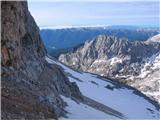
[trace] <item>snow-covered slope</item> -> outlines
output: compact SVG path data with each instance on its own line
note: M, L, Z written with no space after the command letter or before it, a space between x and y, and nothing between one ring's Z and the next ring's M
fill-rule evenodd
M79 118L84 119L103 119L107 118L112 119L117 119L116 117L109 115L106 114L91 107L87 105L80 103L79 104L69 98L67 98L63 96L62 95L62 99L66 102L68 106L66 108L67 113L68 111L67 117L70 119L79 119L77 118L81 119ZM61 117L60 120L65 120L66 118Z
M79 88L83 95L98 102L115 110L121 113L126 117L124 118L135 119L158 119L159 115L159 105L150 100L142 94L134 89L111 81L89 73L83 73L77 72L56 61L49 58L49 57L45 57L48 62L48 63L60 65L68 75L70 81L72 82L76 82ZM104 113L103 113L83 104L79 103L79 104L68 98L64 97L62 97L63 100L67 102L68 106L65 110L69 112L67 115L68 118L77 119L87 119L96 117L96 119L101 119L107 118L114 119L114 115L113 117ZM85 114L79 113L76 112L82 112Z

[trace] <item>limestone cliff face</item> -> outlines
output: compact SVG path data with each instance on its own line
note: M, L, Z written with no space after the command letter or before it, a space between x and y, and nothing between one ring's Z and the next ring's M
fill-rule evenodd
M34 119L53 118L57 119L57 117L65 113L63 109L65 106L65 104L60 97L60 94L70 97L74 99L82 99L81 94L78 88L74 83L70 83L60 67L55 65L50 65L45 61L46 51L40 37L39 33L39 29L36 24L33 18L28 11L27 2L23 1L11 2L4 1L0 3L2 12L1 14L2 18L1 23L2 30L1 47L1 55L2 62L1 60L2 69L1 73L2 79L2 119L11 119L15 118L16 119L23 118Z

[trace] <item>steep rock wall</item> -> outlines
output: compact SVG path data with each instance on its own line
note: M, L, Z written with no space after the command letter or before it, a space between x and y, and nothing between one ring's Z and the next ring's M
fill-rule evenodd
M60 67L55 65L50 65L45 61L46 51L40 37L39 33L39 29L36 24L33 18L30 14L28 10L27 3L26 1L21 2L11 1L1 1L1 14L2 18L1 22L2 32L1 30L2 35L1 42L2 47L1 48L1 63L2 69L1 73L2 79L1 81L2 85L2 119L18 119L22 118L35 119L54 118L57 119L59 115L64 115L65 111L64 110L65 104L60 97L60 94L70 97L74 99L82 99L81 94L78 88L74 83L70 83ZM72 91L74 87L76 91Z

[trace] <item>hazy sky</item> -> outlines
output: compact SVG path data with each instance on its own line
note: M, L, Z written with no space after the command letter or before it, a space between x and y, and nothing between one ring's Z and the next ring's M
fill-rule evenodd
M56 26L85 26L104 25L130 25L151 26L159 26L159 6L158 0L44 0L46 1L40 0L29 0L29 9L32 15L35 19L37 23L40 27L47 26L47 27Z

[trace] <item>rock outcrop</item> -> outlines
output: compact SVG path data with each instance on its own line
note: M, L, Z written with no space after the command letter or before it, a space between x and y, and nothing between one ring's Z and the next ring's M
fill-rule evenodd
M60 61L73 68L81 71L85 71L98 74L103 76L113 78L111 79L116 79L122 82L124 82L130 85L132 85L144 93L154 91L158 91L158 87L155 88L156 83L157 85L157 80L153 81L154 85L150 86L146 86L142 83L148 78L143 78L145 79L141 84L141 86L138 85L136 80L141 78L137 78L140 74L142 70L143 69L147 59L152 57L153 55L157 55L160 51L160 44L159 42L160 38L156 37L150 38L149 40L142 42L138 41L132 42L126 39L121 39L113 36L109 36L101 35L92 40L87 42L82 46L75 51L66 54L62 54L59 58ZM156 40L152 39L156 38ZM131 83L135 83L134 85Z
M2 109L2 114L1 118L4 119L39 119L52 118L57 119L61 115L65 114L64 108L66 105L60 97L60 94L69 97L73 99L82 99L81 94L78 88L75 83L71 83L65 75L61 67L47 63L45 59L46 51L39 34L39 29L36 24L33 18L29 13L26 1L1 1L1 18L2 16L1 25L2 29L1 46L2 44L1 51L1 69L1 81L2 89L1 87Z

